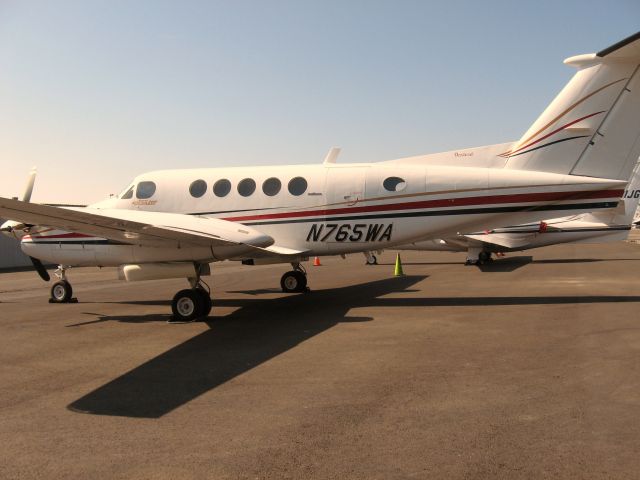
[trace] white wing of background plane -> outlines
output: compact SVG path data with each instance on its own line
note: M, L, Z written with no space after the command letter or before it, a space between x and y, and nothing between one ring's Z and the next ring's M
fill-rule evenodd
M118 209L72 208L61 208L24 202L0 197L0 216L29 224L50 226L62 230L87 234L128 244L161 247L178 248L182 246L203 246L208 247L242 245L261 248L270 247L274 242L273 238L257 230L238 223L217 219L181 214Z
M503 235L499 233L489 233L487 234L474 234L464 235L465 238L488 244L496 245L501 247L512 248L518 248L530 244L531 240L536 235L528 233L520 234L511 233Z

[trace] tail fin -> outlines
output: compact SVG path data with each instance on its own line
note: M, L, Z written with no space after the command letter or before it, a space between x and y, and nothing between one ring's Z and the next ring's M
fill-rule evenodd
M570 57L564 63L580 69L518 142L501 155L508 158L505 168L541 171L622 180L628 179L640 153L640 31L634 35L598 53Z
M620 202L616 208L610 211L600 211L589 214L584 218L584 220L602 222L611 225L632 225L640 200L640 162L635 165L632 176Z

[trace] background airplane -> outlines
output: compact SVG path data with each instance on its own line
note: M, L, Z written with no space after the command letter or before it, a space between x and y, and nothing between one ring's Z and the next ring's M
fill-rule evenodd
M210 273L209 263L229 259L252 265L263 263L290 263L294 269L282 275L281 286L285 292L305 292L307 281L302 263L310 256L350 254L409 244L419 239L449 237L459 232L537 221L567 212L581 213L616 207L640 152L640 74L640 32L598 53L571 57L564 62L579 70L519 141L498 152L496 145L438 155L453 160L445 165L419 161L419 157L379 163L303 165L154 171L138 176L119 196L82 208L61 208L0 197L0 214L13 220L2 225L3 232L20 240L23 251L31 257L60 265L51 292L53 302L68 302L73 291L65 272L69 266L118 266L121 278L130 281L163 278L187 278L191 287L177 292L171 306L176 321L189 321L209 314L211 307L210 290L202 278ZM483 166L468 166L468 157L473 155Z

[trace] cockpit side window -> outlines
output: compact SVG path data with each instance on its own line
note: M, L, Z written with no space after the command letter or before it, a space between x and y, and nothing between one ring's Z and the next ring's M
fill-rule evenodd
M133 197L134 185L130 186L125 192L125 193L120 196L120 199L130 199Z
M156 190L156 183L149 181L143 181L138 184L136 190L136 197L139 199L147 199L153 196Z

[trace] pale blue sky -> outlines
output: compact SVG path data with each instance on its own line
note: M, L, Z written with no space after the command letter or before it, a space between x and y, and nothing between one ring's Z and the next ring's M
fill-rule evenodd
M374 161L518 139L574 72L561 61L568 56L600 50L640 29L640 4L637 0L508 2L504 1L215 1L0 1L0 196L19 195L30 166L39 166L34 201L91 202L121 190L134 175L153 169L167 168L320 162L330 146L342 146L341 162Z

